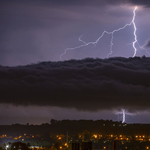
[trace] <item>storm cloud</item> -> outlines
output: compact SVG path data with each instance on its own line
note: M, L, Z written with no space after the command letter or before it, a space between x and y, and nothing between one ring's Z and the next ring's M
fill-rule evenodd
M150 7L150 1L148 0L127 0L133 4L138 5L142 5L148 7Z
M104 3L116 4L131 3L137 5L139 5L150 6L150 1L148 0L109 0L105 1L103 0L95 1L91 2L91 0L75 0L77 1L71 0L67 0L63 1L59 0L35 0L37 1L33 0L25 0L21 1L17 0L10 1L12 0L7 0L7 2L18 3L22 3L33 4L35 3L40 5L41 4L48 4L52 3L50 4L68 5L72 4L76 5L90 3L96 2L105 4ZM1 4L3 2L5 2L5 0L1 0Z
M86 110L91 111L113 109L117 108L135 109L142 110L149 109L150 103L149 99L150 95L150 58L143 57L127 58L123 58L119 57L106 59L97 59L89 58L81 60L74 60L54 62L41 62L41 63L15 67L8 67L0 66L0 103L19 105L28 106L26 105L45 106L54 106L68 108L75 108L79 110Z

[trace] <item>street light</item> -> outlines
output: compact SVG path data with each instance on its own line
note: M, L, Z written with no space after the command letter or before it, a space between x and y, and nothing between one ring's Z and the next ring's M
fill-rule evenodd
M8 143L6 146L6 150L10 147L9 146Z

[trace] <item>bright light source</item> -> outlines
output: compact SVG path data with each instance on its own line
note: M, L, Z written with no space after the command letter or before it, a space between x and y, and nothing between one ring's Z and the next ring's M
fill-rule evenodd
M96 137L97 139L97 135L93 135L95 139Z
M9 146L8 143L6 146L6 150L10 147Z

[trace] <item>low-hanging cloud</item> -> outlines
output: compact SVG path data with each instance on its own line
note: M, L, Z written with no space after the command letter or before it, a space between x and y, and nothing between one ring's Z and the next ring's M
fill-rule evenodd
M81 60L75 60L55 62L41 62L41 63L24 66L12 67L8 67L0 66L0 103L7 103L17 105L25 105L48 106L55 106L69 108L75 108L79 110L86 110L90 111L110 109L120 108L131 109L138 109L142 110L149 109L150 103L149 99L150 95L150 58L142 57L143 58L137 57L133 58L119 58L99 59L95 59L89 58Z

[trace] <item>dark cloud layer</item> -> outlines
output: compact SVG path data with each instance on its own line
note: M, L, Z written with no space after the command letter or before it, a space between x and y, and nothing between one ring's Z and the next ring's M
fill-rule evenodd
M41 62L41 63L24 66L12 67L8 67L0 66L0 103L8 103L18 105L23 105L56 106L70 108L75 108L81 110L87 110L92 111L97 110L118 108L135 109L149 109L150 105L150 99L149 101L150 93L150 58L142 57L143 58L137 57L133 58L120 58L98 59L94 59L90 58L82 60L74 60L59 62Z
M79 5L96 2L99 3L103 4L106 3L113 4L117 4L130 3L136 5L143 5L149 7L150 5L150 1L148 0L105 0L107 1L101 0L98 1L94 0L95 1L87 0L75 0L77 1L71 0L27 0L23 1L25 0L19 1L21 0L16 0L10 1L12 0L7 0L7 3L9 2L14 3L22 3L31 4L35 4L35 3L40 5L43 4L41 5L50 4L65 5ZM1 0L1 3L4 2L6 3L6 1L5 0Z
M149 7L150 7L150 1L148 0L130 0L128 1L136 5L143 5Z

